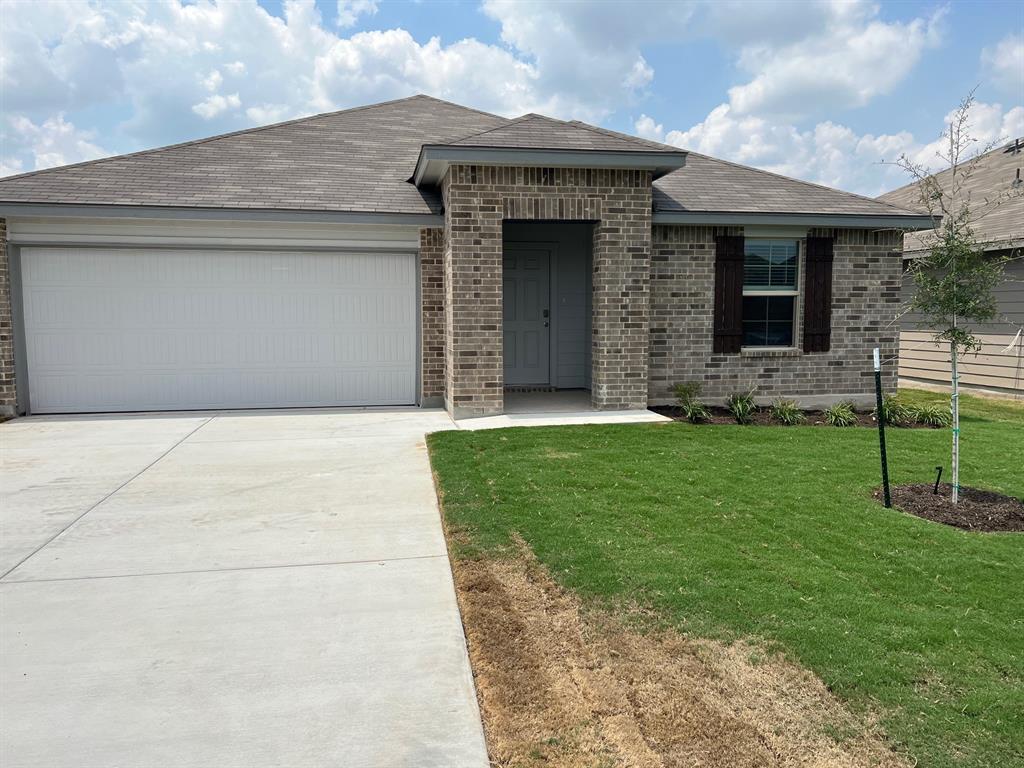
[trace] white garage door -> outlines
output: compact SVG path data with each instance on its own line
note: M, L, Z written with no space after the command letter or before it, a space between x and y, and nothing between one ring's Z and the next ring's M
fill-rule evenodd
M22 248L22 276L29 393L33 413L410 404L415 400L416 362L416 260L412 254L355 254L351 253L149 249L43 248Z

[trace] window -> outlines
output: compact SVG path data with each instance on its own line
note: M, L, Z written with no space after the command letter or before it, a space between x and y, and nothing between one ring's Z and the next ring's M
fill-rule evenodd
M794 240L746 240L744 257L743 314L743 347L789 347L795 344L794 322L798 293L798 243Z

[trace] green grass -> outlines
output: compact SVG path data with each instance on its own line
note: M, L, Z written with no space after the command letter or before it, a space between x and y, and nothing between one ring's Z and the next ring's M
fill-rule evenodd
M877 433L869 428L699 426L674 423L540 428L433 434L428 441L450 525L469 534L472 548L501 552L513 531L522 536L559 581L588 599L612 606L638 602L687 634L718 638L756 637L812 669L855 710L879 713L890 737L927 766L1024 766L1024 534L972 534L883 508L870 497L879 480ZM962 401L962 483L1024 496L1024 409L1020 404L964 397ZM893 483L931 482L940 463L949 469L950 430L890 429L887 434ZM907 404L944 399L940 394L901 392Z

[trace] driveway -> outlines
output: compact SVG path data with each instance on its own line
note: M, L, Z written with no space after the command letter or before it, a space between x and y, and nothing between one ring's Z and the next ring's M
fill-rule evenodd
M0 549L0 676L0 765L15 766L197 766L417 766L486 766L486 751L423 436L453 426L444 412L398 409L28 418L0 425L2 463Z

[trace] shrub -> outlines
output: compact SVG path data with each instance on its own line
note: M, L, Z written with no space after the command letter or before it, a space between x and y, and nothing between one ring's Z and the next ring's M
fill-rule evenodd
M728 409L739 424L750 424L753 420L755 414L757 410L753 395L754 389L744 393L733 393L727 398L726 405Z
M902 426L906 426L914 421L913 415L910 408L902 404L895 395L886 395L883 399L882 406L880 415L877 406L872 415L877 419L882 418L887 425Z
M936 404L928 404L910 408L909 411L910 418L916 423L934 428L940 428L950 426L952 422L952 417L948 407Z
M843 401L835 404L824 411L823 414L825 421L830 425L838 427L846 427L856 424L857 419L852 402Z
M692 423L699 423L709 421L712 415L707 407L699 398L702 386L699 382L686 382L675 385L674 393L681 412L686 419Z
M805 420L805 415L793 400L778 399L771 407L771 415L772 419L784 425L789 426L799 424Z

